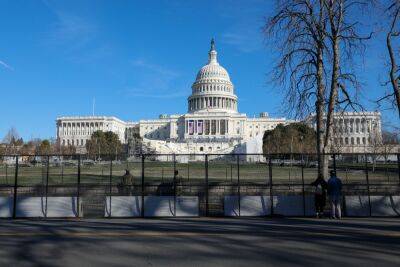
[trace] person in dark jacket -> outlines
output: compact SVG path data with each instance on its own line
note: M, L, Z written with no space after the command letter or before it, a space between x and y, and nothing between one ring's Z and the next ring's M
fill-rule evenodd
M129 170L125 170L125 174L122 177L120 185L121 188L125 195L131 195L133 188L134 178L131 174Z
M332 170L330 173L330 177L328 181L328 189L327 187L331 208L331 218L334 219L341 219L341 208L342 188L342 184L341 179L336 176L336 172Z
M313 182L310 184L315 187L315 203L316 217L319 218L323 216L324 209L326 204L326 197L327 183L321 175L319 175L317 179Z

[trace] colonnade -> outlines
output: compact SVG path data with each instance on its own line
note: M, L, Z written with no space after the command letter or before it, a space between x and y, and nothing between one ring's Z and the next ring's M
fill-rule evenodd
M189 111L193 111L197 110L210 108L225 109L237 110L237 101L234 99L226 97L197 97L189 99L188 107L189 105Z
M339 131L339 133L371 133L376 131L380 131L380 127L379 122L373 119L355 118L350 118L348 119L334 119L334 127L336 131Z
M90 135L94 132L98 130L104 130L103 127L104 126L103 122L61 122L58 128L59 134L63 136L74 135Z

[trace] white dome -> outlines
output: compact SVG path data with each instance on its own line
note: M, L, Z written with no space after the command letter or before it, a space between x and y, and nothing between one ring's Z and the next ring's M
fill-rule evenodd
M192 93L188 99L188 112L228 112L233 113L237 112L237 97L234 93L234 87L230 80L228 72L217 62L217 52L215 49L214 39L211 42L211 47L209 53L209 59L207 65L203 66L197 74L196 79L192 86Z
M230 78L228 73L225 69L217 63L215 64L208 64L202 67L198 73L196 77L196 82L200 80L207 79L218 79L223 80L230 81Z

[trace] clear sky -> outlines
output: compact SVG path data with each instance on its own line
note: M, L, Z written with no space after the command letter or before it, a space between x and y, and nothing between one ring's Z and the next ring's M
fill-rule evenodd
M115 116L126 121L157 118L159 114L185 114L187 107L187 97L197 72L207 61L210 39L215 36L219 61L229 72L239 98L239 111L252 117L262 111L267 111L272 116L286 116L281 111L282 93L269 83L266 75L273 64L273 58L261 32L264 17L271 12L271 1L252 0L240 1L184 1L82 0L76 1L0 0L0 31L2 35L0 47L0 139L4 136L10 127L15 127L24 139L55 137L55 120L58 116L81 115L92 115L92 101L95 99L95 115ZM381 77L384 51L373 43L368 49L360 77L364 84L364 103L372 111L376 107L369 102L381 88L377 77ZM384 120L399 123L393 112L383 111Z

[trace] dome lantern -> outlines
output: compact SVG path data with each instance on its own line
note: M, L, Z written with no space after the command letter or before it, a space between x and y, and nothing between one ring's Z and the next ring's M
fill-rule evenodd
M217 51L215 49L215 43L214 38L212 38L211 43L211 47L209 53L209 59L208 64L218 64L217 59Z

